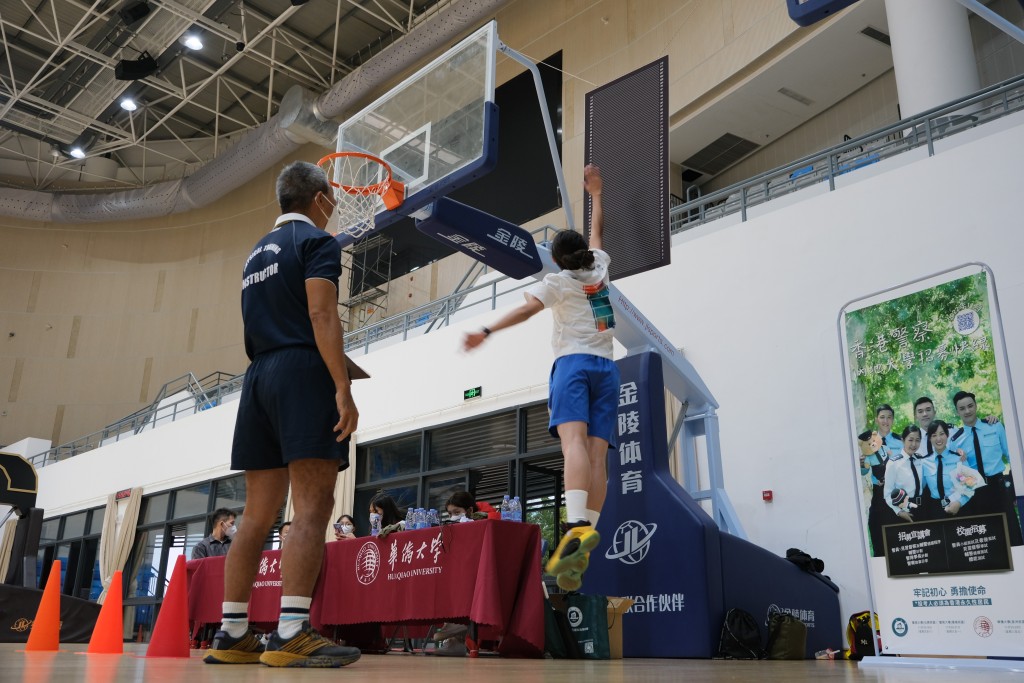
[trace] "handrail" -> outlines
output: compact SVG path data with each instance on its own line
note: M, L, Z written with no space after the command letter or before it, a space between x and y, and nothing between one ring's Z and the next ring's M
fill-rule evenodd
M745 221L747 208L768 201L772 198L807 186L810 181L828 180L830 191L835 189L835 177L890 156L923 146L928 146L929 157L935 154L934 144L936 140L1024 108L1024 92L1019 93L1015 103L1007 96L1015 90L1024 90L1024 76L1016 76L949 103L938 106L916 115L809 155L673 207L669 212L673 234L708 221L707 212L714 209L713 219L739 211ZM846 157L841 165L839 158L850 154L856 150L864 157L875 156L869 160ZM816 172L804 179L794 173L813 166ZM818 171L818 163L828 161L828 167L823 174ZM980 109L973 108L994 98L995 102ZM883 140L881 145L864 151L864 147ZM773 182L789 183L789 187L772 186ZM978 121L987 110L989 115ZM715 206L723 200L726 206ZM732 199L737 194L740 202ZM951 118L952 113L961 115Z

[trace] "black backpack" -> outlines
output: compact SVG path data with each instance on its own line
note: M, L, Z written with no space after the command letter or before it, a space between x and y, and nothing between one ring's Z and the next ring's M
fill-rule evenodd
M850 649L849 660L860 660L866 656L874 656L876 652L876 646L878 635L875 626L877 622L877 616L873 616L870 611L863 611L854 614L849 618L847 629L847 637Z
M734 608L728 611L723 622L720 638L720 642L716 658L727 659L760 659L764 656L759 626L752 615L742 609Z

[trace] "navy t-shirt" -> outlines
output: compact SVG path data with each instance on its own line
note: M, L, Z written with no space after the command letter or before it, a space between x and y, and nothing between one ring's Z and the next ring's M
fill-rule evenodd
M277 227L259 241L243 267L241 299L245 349L250 361L258 354L284 347L297 346L317 346L309 316L305 280L316 278L332 282L337 289L341 270L341 248L332 235L315 227L302 214L286 214L278 219Z

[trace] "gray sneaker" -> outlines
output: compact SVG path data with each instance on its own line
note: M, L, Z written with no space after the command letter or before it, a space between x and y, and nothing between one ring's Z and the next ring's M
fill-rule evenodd
M435 641L440 642L456 636L460 636L468 631L468 626L464 624L454 623L444 623L443 626L434 633L433 638Z
M276 630L270 637L265 650L258 660L264 664L274 667L328 668L341 667L357 661L361 655L360 649L352 647L337 645L325 638L309 625L309 621L304 621L300 632L290 639L283 641Z

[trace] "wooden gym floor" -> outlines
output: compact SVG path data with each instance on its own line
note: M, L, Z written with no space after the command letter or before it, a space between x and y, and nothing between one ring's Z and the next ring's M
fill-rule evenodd
M685 681L689 683L717 683L754 681L758 683L827 683L831 682L910 683L962 683L966 680L1004 683L1024 681L1023 673L915 668L860 668L856 663L842 661L762 662L735 662L700 660L634 659L611 661L576 661L446 658L406 654L366 655L356 663L338 670L273 669L259 665L205 665L201 660L202 653L194 650L191 659L147 659L137 656L145 652L145 646L127 644L125 655L83 655L86 645L63 645L57 653L26 653L20 644L0 644L0 680L4 683L141 683L150 681L164 683L253 683L291 681L338 681L346 678L361 683L423 683L436 681L454 683L497 682L534 683L645 683L651 681Z

